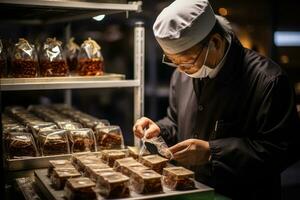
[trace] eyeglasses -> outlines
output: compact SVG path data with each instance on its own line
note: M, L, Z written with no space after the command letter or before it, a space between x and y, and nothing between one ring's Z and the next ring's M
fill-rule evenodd
M185 68L187 69L193 67L198 59L202 52L202 51L199 51L196 58L195 58L193 63L184 63L176 64L171 61L164 53L163 55L162 60L162 64L163 63L167 65L173 67L177 67L175 68L180 67ZM203 50L203 48L201 49Z

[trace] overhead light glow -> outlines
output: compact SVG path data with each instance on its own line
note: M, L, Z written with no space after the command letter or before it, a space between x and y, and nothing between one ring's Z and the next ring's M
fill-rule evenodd
M298 31L276 31L274 34L274 42L276 46L300 46L300 32Z
M223 8L219 8L218 10L219 14L223 16L227 16L228 14L228 10L227 9L222 7Z
M93 20L99 21L103 20L105 17L105 15L99 15L92 18L95 19Z

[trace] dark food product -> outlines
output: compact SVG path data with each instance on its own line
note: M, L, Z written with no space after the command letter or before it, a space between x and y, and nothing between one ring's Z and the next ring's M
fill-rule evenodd
M38 145L43 156L54 155L63 154L67 154L70 152L69 149L69 144L67 136L67 132L64 130L56 130L52 131L41 131L38 137Z
M64 188L66 181L70 178L74 178L79 177L82 175L73 167L69 167L71 168L54 168L52 173L51 178L52 185L55 189L60 190Z
M155 193L162 192L161 175L154 171L155 170L146 169L145 170L141 170L133 172L130 178L131 184L132 185L135 192L144 194L151 193Z
M122 172L122 168L124 165L137 164L138 162L131 157L126 157L128 158L118 159L114 162L114 164L113 168L117 171Z
M28 132L26 128L26 127L23 126L23 125L16 123L4 123L2 124L3 132L3 133L18 132Z
M168 159L162 157L158 155L150 155L146 156L140 157L139 163L140 162L144 165L157 172L161 174L163 170L164 167L166 167Z
M76 130L69 130L68 132L68 136L70 144L71 149L71 153L82 152L88 151L92 152L96 151L96 149L94 135L93 131L90 129L78 129Z
M90 58L92 59L86 58L80 58L78 64L77 73L82 76L94 76L103 75L104 73L104 65L103 60L102 60L98 58Z
M145 166L140 163L131 163L133 164L124 165L119 169L121 169L121 173L129 177L131 177L132 173L142 170L149 169L149 168Z
M102 153L102 160L106 162L111 167L115 166L114 165L115 160L125 158L126 156L127 155L123 152L118 150L103 150Z
M191 171L183 167L168 167L163 169L163 182L165 186L173 190L187 190L194 189L195 187L194 176L194 172Z
M87 199L92 200L96 199L96 194L93 189L95 187L95 183L88 178L84 177L78 177L80 178L76 178L68 179L66 183L64 188L66 200L80 200Z
M28 125L30 129L33 134L33 136L37 139L40 132L42 131L46 131L58 129L58 128L54 123L48 122L40 122L36 123L32 123Z
M48 172L47 176L48 175L49 178L52 174L54 168L70 168L74 167L69 160L49 160Z
M97 173L100 172L100 173L103 172L104 168L106 170L110 170L110 172L114 171L106 164L102 163L97 164L99 163L94 163L92 164L87 164L85 168L84 175L84 176L88 177L95 182L96 182L97 178Z
M57 121L56 123L60 129L68 130L72 130L81 129L82 127L82 125L78 123L74 122L66 121Z
M121 130L119 126L105 126L107 127L102 127L95 130L95 134L97 145L100 149L121 149L123 146L123 138Z
M127 147L128 149L129 156L133 157L134 159L138 160L140 152L140 148L135 146L129 146ZM150 153L148 151L144 151L142 156L149 155Z
M38 73L38 62L34 60L30 59L14 59L12 63L12 68L11 73L13 77L18 78L29 78L36 77Z
M77 164L75 166L79 171L84 172L85 169L87 165L94 164L103 164L103 163L100 158L95 155L90 155L92 156L79 157L77 161Z
M7 152L8 152L10 158L30 157L35 157L38 155L35 143L33 138L31 134L29 133L15 132L11 132L6 134L4 140Z
M130 194L129 187L128 189L129 183L129 178L122 174L118 172L114 172L110 173L103 174L100 176L98 176L96 187L96 191L106 198L121 198L128 197Z
M69 74L69 70L68 66L64 60L53 60L55 61L42 60L40 66L41 75L44 76L48 77L57 76L66 76Z

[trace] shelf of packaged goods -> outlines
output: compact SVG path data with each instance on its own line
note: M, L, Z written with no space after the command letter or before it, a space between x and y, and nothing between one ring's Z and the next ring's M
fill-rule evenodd
M53 23L66 22L83 19L94 17L94 16L104 14L109 14L132 11L137 12L141 12L141 1L134 1L130 3L106 3L86 1L66 0L4 0L0 0L0 17L1 21L6 22L26 23L31 24L49 24ZM107 2L124 2L122 1L104 1Z
M100 76L80 76L58 77L49 77L27 78L0 78L0 87L1 91L9 91L32 90L41 90L62 89L73 89L96 88L107 88L136 87L140 87L140 80L124 80L125 76L120 74L107 74Z

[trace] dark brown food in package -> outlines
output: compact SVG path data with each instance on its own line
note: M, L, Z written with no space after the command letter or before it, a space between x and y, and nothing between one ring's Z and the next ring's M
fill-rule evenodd
M40 60L41 60L40 65L41 75L44 76L51 76L49 77L56 76L67 76L69 73L69 69L64 56L62 50L61 46L62 42L58 40L55 39L57 38L47 38L47 39L43 46L42 50L42 54Z
M3 46L1 39L0 42L0 78L6 77L7 69L7 61Z
M79 177L82 175L73 167L69 167L71 168L55 168L54 167L53 172L50 178L51 178L52 185L56 190L60 190L64 188L66 181L70 178L74 178Z
M96 151L95 139L94 134L92 130L87 128L82 128L84 129L70 130L68 132L68 136L70 144L71 153L84 152L92 152Z
M108 126L104 127L98 128L95 130L95 134L97 145L97 147L100 149L120 149L124 147L124 142L122 132L119 126Z
M34 157L38 156L38 154L36 146L33 138L31 134L30 133L18 132L9 132L11 133L7 133L4 138L4 143L6 147L6 150L8 154L11 159L17 158L30 157Z
M85 169L87 165L94 164L103 164L102 160L97 156L95 155L90 155L92 156L79 157L77 161L77 164L75 166L79 171L84 172Z
M128 197L130 194L129 187L128 189L129 183L129 178L122 174L118 172L111 172L113 173L108 173L98 176L96 187L96 191L100 193L103 197L108 198L121 198Z
M96 194L93 189L95 187L95 183L88 178L86 177L77 177L79 178L74 178L68 179L65 185L64 190L65 196L67 200L81 200L85 199L94 200L96 199Z
M129 156L133 157L134 159L138 160L138 159L140 155L140 150L142 150L138 147L134 146L129 146L127 147L128 149ZM144 152L143 150L143 155L140 156L150 155L148 154L150 154L146 149Z
M125 158L126 156L126 155L123 151L117 150L103 150L102 153L102 160L107 163L110 167L113 167L114 165L115 160Z
M69 67L70 71L72 71L76 70L77 66L78 58L79 49L80 49L78 45L74 42L74 38L72 36L68 42L66 46L65 52L66 54L67 63Z
M81 129L82 127L82 125L78 123L74 122L66 121L56 121L56 123L60 129L68 130L72 130Z
M37 52L34 46L35 45L30 44L28 41L23 38L20 38L18 43L16 43L14 49L12 53L12 66L11 73L13 77L20 78L29 78L36 77L38 74L38 61Z
M80 52L78 58L78 62L77 73L82 76L88 76L103 75L104 73L104 61L101 52L101 48L95 41L90 38L89 37L87 41L86 39L82 45L81 44Z
M194 189L195 187L194 176L194 172L191 171L183 167L168 167L163 169L163 182L165 186L173 190L187 190Z
M49 160L48 172L47 176L48 175L49 178L52 174L54 168L70 168L74 167L69 160Z
M126 157L128 158L117 159L114 163L114 167L113 165L114 170L119 171L117 172L122 172L122 168L124 165L137 164L138 162L131 157Z
M146 194L149 193L155 193L162 192L162 188L161 179L162 176L153 170L147 169L143 170L141 170L133 172L130 178L130 181L134 191L138 193Z
M69 144L67 136L67 131L63 130L54 130L52 131L42 131L39 133L38 140L38 145L43 156L54 155L65 154L69 154L70 152L69 148Z
M145 166L140 163L131 163L133 164L124 165L119 169L121 169L121 173L129 177L130 177L132 173L140 170L149 169L149 168Z
M162 157L158 155L150 155L146 156L140 157L139 162L140 162L144 165L157 172L160 174L162 174L163 168L166 167L168 159Z
M14 123L2 123L2 125L3 133L18 132L28 132L27 128L24 126L16 122Z
M37 139L40 132L42 131L55 130L59 128L53 123L51 122L39 122L37 123L32 123L28 125L28 126L32 133L35 138Z
M104 169L109 169L107 170L113 171L107 164L101 163L94 163L92 164L87 164L85 168L84 175L84 176L88 177L95 182L96 182L97 177L97 173L100 172L100 173L103 172Z

